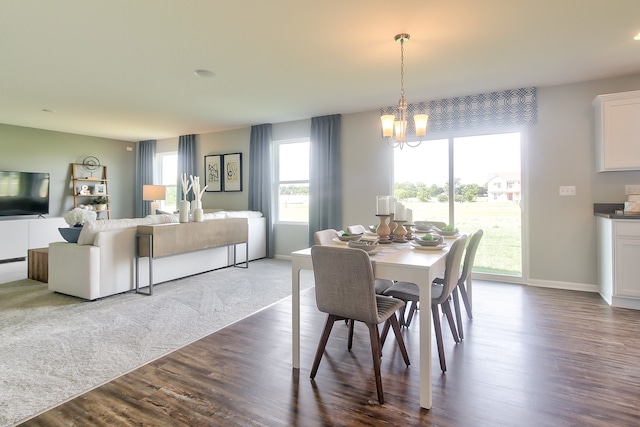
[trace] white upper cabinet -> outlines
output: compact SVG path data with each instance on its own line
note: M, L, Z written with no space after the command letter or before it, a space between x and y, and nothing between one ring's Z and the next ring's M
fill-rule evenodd
M597 172L610 171L619 171L640 170L640 90L613 94L598 95L593 102L596 118L595 122L596 140L596 168Z

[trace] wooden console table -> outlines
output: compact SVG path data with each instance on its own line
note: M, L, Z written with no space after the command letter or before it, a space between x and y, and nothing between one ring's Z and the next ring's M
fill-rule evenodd
M28 249L28 278L34 280L47 283L48 281L48 247L44 248Z
M228 247L233 246L233 266L237 268L236 257L236 245L245 243L246 251L246 261L239 264L245 264L244 268L248 268L249 257L248 248L248 220L243 218L226 218L199 222L141 225L137 226L136 243L136 293L143 293L152 296L153 286L153 259L219 247ZM149 258L149 292L145 293L139 291L139 258Z

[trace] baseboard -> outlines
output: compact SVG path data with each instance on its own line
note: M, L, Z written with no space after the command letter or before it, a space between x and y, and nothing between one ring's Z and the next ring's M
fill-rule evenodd
M569 290L598 293L599 290L597 285L568 282L552 281L529 279L526 282L527 285L532 286L548 288Z

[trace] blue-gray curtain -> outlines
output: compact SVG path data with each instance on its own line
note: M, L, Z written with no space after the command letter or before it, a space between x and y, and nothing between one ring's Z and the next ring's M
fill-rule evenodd
M197 158L196 135L192 134L190 135L184 135L179 137L178 150L178 163L177 200L178 204L183 199L182 178L183 173L186 173L187 180L190 184L190 176L197 176ZM194 199L193 191L189 191L186 199L190 201Z
M142 191L144 185L149 185L154 184L154 175L153 166L155 162L156 150L156 140L139 141L136 146L136 160L137 164L135 176L134 209L135 208L135 217L144 217L150 214L151 209L149 201L144 202Z
M248 202L248 209L262 212L267 222L267 234L266 238L267 248L266 253L268 258L273 258L275 253L273 234L272 201L272 184L273 180L272 163L273 152L272 133L272 124L263 124L251 127L250 146L250 151L249 155L250 163Z
M342 229L342 184L341 161L341 115L332 115L312 118L310 136L310 174L309 191L310 195L309 206L309 245L313 245L315 232L326 228Z

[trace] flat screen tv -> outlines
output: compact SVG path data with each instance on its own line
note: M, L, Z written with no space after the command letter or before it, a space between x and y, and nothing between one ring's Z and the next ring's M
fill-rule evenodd
M50 177L49 173L6 171L0 171L0 216L43 215L49 213L49 197Z

